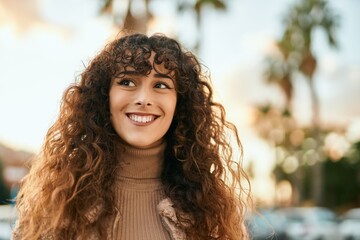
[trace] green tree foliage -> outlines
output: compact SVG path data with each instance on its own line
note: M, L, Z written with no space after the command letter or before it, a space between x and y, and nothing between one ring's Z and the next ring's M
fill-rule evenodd
M119 10L120 8L116 9L114 2L114 0L99 0L100 4L100 13L103 14L109 15L113 17L115 26L122 30L131 30L142 33L146 33L147 31L150 20L153 18L153 13L151 12L149 7L151 0L143 0L144 8L143 14L134 14L134 8L132 8L134 1L130 0L121 0L117 6L126 9L122 14ZM180 0L176 1L178 13L182 13L188 11L194 12L195 14L197 31L196 42L194 48L195 52L199 49L202 38L200 33L202 28L203 10L208 7L218 10L226 10L226 2L223 0Z
M0 157L0 205L2 204L6 204L10 198L10 190L8 186L5 183L3 175L4 169L3 162Z
M360 203L360 141L354 143L346 155L339 160L333 162L331 159L327 159L324 164L324 193L326 201L326 205L333 208L338 206L353 207L359 207Z
M195 12L196 20L196 25L198 30L197 33L196 42L194 48L195 52L199 50L202 39L201 31L203 22L203 9L204 9L208 6L217 10L221 10L223 11L227 9L227 7L225 1L221 0L198 0L194 1L184 0L178 2L178 11L181 12L187 11L191 11Z
M348 142L343 129L320 129L318 141L313 138L312 128L304 128L299 126L289 113L270 106L266 106L259 108L255 124L258 134L273 145L276 161L273 172L276 182L287 181L291 184L293 191L292 204L296 205L313 204L313 168L317 161L321 161L323 165L322 174L323 190L322 188L323 200L321 205L329 207L337 210L352 207L360 207L360 140L353 142ZM350 147L342 153L337 152L337 141L325 144L331 135L336 135L348 143ZM327 150L321 154L316 150L320 148ZM336 154L332 154L335 150Z
M299 73L307 80L312 104L312 122L311 131L312 137L316 142L316 149L317 154L316 162L313 166L312 193L312 197L316 204L322 204L323 196L322 191L323 189L322 164L320 160L323 158L321 144L320 114L319 99L314 82L314 76L317 66L317 60L314 51L314 32L321 29L326 35L330 46L337 47L337 42L335 33L339 25L339 18L329 6L327 0L301 0L290 8L284 19L284 30L280 39L275 42L278 50L277 54L267 58L267 67L265 71L267 81L278 84L281 90L283 91L286 98L286 110L291 117L292 114L291 103L293 99L294 83L299 77ZM301 165L299 161L298 165Z

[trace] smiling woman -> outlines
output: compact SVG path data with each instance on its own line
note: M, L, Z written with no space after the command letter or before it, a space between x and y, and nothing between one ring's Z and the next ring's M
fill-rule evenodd
M243 186L247 178L238 160L233 158L232 149L228 141L229 131L233 134L241 151L241 146L236 128L226 120L223 106L212 99L212 90L207 77L203 75L199 62L192 53L184 51L176 41L162 35L147 36L139 34L133 34L116 39L94 58L78 80L65 91L58 119L48 131L41 153L33 162L31 170L22 183L17 200L19 216L13 239L123 239L127 240L142 239L152 240L173 239L248 239L244 216L247 205L250 201L248 189Z
M177 97L176 93L175 84L169 75L156 73L160 67L156 67L153 57L149 60L152 67L151 73L139 73L135 71L121 72L118 77L112 80L109 96L110 100L110 111L112 124L120 139L130 145L141 148L145 148L157 145L161 142L163 137L169 128L172 121L175 110Z

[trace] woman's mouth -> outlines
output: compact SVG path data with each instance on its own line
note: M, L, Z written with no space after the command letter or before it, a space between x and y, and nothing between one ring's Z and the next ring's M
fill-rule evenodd
M127 114L128 118L135 122L140 123L148 123L153 121L159 116L151 115L145 115L131 114Z

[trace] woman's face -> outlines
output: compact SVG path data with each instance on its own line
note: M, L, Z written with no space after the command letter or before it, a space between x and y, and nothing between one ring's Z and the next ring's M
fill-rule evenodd
M128 69L121 73L119 77L112 79L109 95L110 101L110 107L111 121L114 128L117 133L123 141L132 146L142 148L147 148L155 145L162 141L171 124L174 115L177 99L177 95L174 81L170 76L157 73L153 68L149 75L144 75ZM161 66L157 65L157 69L161 69Z

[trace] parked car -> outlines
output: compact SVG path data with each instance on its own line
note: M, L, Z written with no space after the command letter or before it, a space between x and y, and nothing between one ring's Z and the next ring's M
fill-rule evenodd
M349 210L343 214L340 218L339 228L341 236L343 240L360 240L360 208L355 208Z
M252 214L248 219L248 224L250 239L255 240L273 239L280 240L284 240L284 232L283 232L286 220L284 216L276 213L276 211L269 209L261 209L256 213Z
M340 240L341 238L339 233L337 221L335 213L328 209L319 207L298 207L296 208L288 208L280 210L285 216L287 223L284 232L286 239L295 240Z

